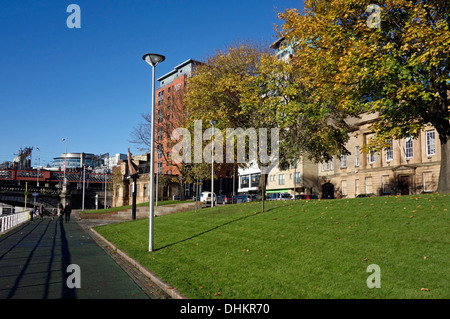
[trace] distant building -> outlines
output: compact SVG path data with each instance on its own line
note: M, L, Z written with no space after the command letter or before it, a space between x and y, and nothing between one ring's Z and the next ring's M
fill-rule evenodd
M172 71L156 79L160 82L160 86L155 93L155 155L154 159L155 165L154 171L158 176L158 199L189 198L195 197L196 183L181 183L179 166L172 161L171 157L172 147L177 143L170 138L175 128L183 127L187 114L183 101L187 80L201 63L192 59L189 59L178 65ZM132 203L132 183L126 179L127 164L124 160L114 170L118 181L114 186L114 206L120 206ZM149 169L150 153L140 155L133 155L134 161L139 167L139 177L137 181L137 203L148 202L149 198ZM214 192L218 195L224 194L229 195L233 194L233 173L231 168L224 168L219 172L215 171L218 177L214 182ZM211 180L206 180L199 183L199 192L211 190Z
M103 172L105 169L109 172L111 172L113 167L117 165L119 161L127 159L127 155L118 153L109 157L109 153L101 155L97 155L90 153L85 153L64 153L54 159L51 165L51 169L55 170L58 169L63 170L65 162L67 169L75 169L82 168L84 164L86 167L91 169L95 172Z
M90 153L62 153L59 157L55 157L51 165L51 168L64 170L64 164L65 162L66 169L79 168L83 167L83 165L94 167L95 163L94 164L95 155Z
M266 189L270 192L308 193L306 192L320 193L321 198L351 198L359 196L376 195L403 195L433 192L437 190L439 177L441 152L438 133L434 127L429 126L422 130L417 138L408 137L397 140L392 139L389 146L379 152L369 153L363 151L374 134L370 127L379 114L370 114L364 113L358 118L348 118L347 121L352 127L349 140L345 146L349 153L333 159L327 162L314 163L300 159L297 167L281 170L277 167L269 173ZM294 53L291 45L284 43L285 38L279 38L270 47L277 50L278 59L288 62Z
M297 163L281 170L278 166L274 168L268 173L267 180L266 193L273 193L277 192L284 193L288 193L292 195L305 194L318 194L319 187L318 182L318 176L317 163L299 156Z
M261 171L255 161L253 161L247 165L247 167L242 168L238 168L238 187L237 192L241 194L257 194L257 192L261 175Z
M184 95L187 78L192 74L196 66L202 64L194 60L190 59L174 67L172 71L156 79L160 82L160 88L156 90L156 96L155 141L156 145L155 150L155 171L168 175L179 175L179 168L171 161L171 151L173 144L171 137L172 131L177 128L181 127L186 117L186 110L182 100Z

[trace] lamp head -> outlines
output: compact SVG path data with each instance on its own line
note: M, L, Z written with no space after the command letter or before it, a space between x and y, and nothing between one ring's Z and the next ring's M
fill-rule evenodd
M143 60L145 61L153 67L154 67L159 63L164 61L165 60L165 56L159 54L149 53L148 53L143 56Z

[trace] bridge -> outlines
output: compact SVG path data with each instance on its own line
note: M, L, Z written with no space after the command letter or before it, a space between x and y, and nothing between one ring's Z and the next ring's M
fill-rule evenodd
M112 191L106 191L106 200L105 197L105 189L112 180L112 174L103 174L88 172L83 173L80 169L67 172L59 171L37 170L25 170L3 169L0 172L0 203L3 203L14 206L22 206L33 207L35 202L37 206L43 206L48 209L55 209L60 202L69 201L72 207L78 209L82 207L83 195L83 187L84 189L84 205L86 209L95 207L96 195L98 199L98 204L101 208L106 201L107 205L111 201ZM66 178L66 185L63 185L64 177Z

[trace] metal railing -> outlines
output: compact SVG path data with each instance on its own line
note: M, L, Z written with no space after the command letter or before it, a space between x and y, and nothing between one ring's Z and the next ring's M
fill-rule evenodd
M25 211L17 213L1 217L0 218L0 232L3 233L16 226L22 223L27 221L30 217L30 211Z

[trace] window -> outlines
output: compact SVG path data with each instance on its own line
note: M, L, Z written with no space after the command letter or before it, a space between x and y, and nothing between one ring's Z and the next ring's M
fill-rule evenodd
M389 142L389 148L388 146L385 150L386 156L386 162L393 160L393 141L392 138Z
M295 183L300 183L301 181L300 172L296 172L295 175Z
M163 128L159 127L161 128L158 128L157 140L159 141L163 140Z
M241 188L245 188L249 187L249 176L247 175L243 176L241 178Z
M373 164L376 160L375 152L371 151L369 153L369 163L372 164Z
M327 162L323 162L322 165L322 171L329 171L334 169L333 160L333 159Z
M342 180L341 183L341 192L342 196L346 196L347 194L347 182L346 180Z
M373 193L372 184L372 176L371 178L370 176L365 178L365 182L366 194L371 194Z
M144 197L148 196L148 192L147 191L148 184L144 184L143 187L143 192L144 194L143 195Z
M355 167L361 166L360 165L360 159L359 146L355 146Z
M284 185L285 183L285 174L279 174L279 185Z
M162 173L163 163L157 163L157 170L158 174Z
M413 139L410 137L406 138L405 139L405 157L408 158L412 158L413 156Z
M343 154L342 156L341 154L341 168L346 168L347 166L347 154Z
M389 175L384 175L380 178L382 178L382 189L383 193L390 193L390 180Z
M436 151L435 142L435 130L429 130L431 131L426 131L426 155L429 156L435 155Z
M251 177L251 187L258 187L259 184L260 174L252 174Z
M423 191L426 192L434 191L434 186L432 178L433 178L432 172L424 172L423 175Z
M163 111L164 110L160 109L158 111L158 123L162 123L163 121Z

